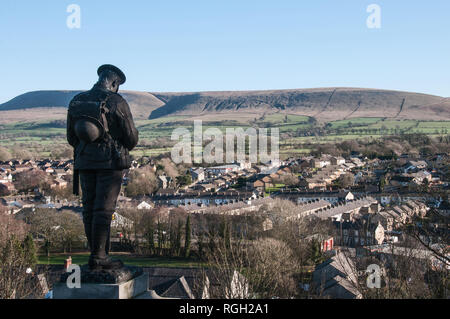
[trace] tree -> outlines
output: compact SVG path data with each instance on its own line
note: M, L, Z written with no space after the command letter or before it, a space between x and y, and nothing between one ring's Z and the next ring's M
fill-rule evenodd
M134 170L130 174L129 178L130 180L126 188L126 192L127 196L131 197L135 197L141 195L148 195L154 193L157 189L157 182L156 177L153 171L149 167L146 167Z
M275 297L282 298L288 298L296 296L296 286L294 280L294 275L298 270L298 266L295 262L292 250L284 242L271 238L267 238L253 241L249 248L249 257L251 264L251 270L247 275L254 294L259 298L271 298Z
M184 253L184 257L187 258L190 256L191 242L191 228L190 215L189 212L186 219L185 232L185 242Z
M232 231L231 222L228 221L228 219L224 218L221 231L221 235L224 240L225 247L228 249L232 248L231 247L232 235Z
M34 190L36 188L42 188L47 189L49 188L50 178L44 171L40 170L30 170L15 174L14 179L14 185L17 190L21 192L26 192Z
M319 219L311 219L307 217L294 218L274 226L271 236L286 243L291 249L296 262L300 268L300 272L303 274L318 262L319 262L322 256L320 249L319 241L328 237L333 234L334 227L330 223L329 221L323 221Z
M10 195L10 192L7 186L3 184L0 184L0 197L6 196Z
M449 238L447 229L448 217L439 214L432 209L425 218L415 217L415 223L404 222L397 228L403 232L403 239L401 244L388 244L381 252L361 254L356 255L348 253L346 258L351 261L355 268L349 272L362 274L354 287L362 294L363 298L392 299L412 299L435 298L448 299L448 284L450 260L448 253ZM366 284L367 276L365 272L367 265L376 264L381 270L381 287L377 289L369 289ZM435 227L440 223L442 227Z
M340 187L343 188L348 188L348 187L353 185L354 183L354 175L350 173L346 173L348 174L341 175L338 179L337 182Z
M4 147L0 147L0 161L7 161L11 159L12 158L12 154L11 153L8 149Z
M383 192L385 187L387 183L386 178L384 175L383 177L381 177L379 184L379 189L382 193Z
M50 157L54 159L63 159L72 158L74 153L74 151L72 147L68 145L58 145L56 148L51 151Z
M30 216L26 217L25 221L31 225L31 232L35 238L43 239L43 246L47 256L49 257L52 249L57 247L58 243L60 240L60 235L58 230L60 226L60 222L58 219L58 213L50 209L36 209Z
M212 235L209 240L213 242L207 254L207 262L212 266L207 273L211 281L219 284L211 288L210 294L212 298L288 298L296 296L296 289L293 276L297 269L297 267L292 256L292 252L288 246L282 242L271 238L262 239L254 241L248 241L244 239L235 241L232 246L228 246L225 239Z
M280 177L280 183L290 187L298 185L299 181L298 177L294 174L286 174Z
M168 157L165 157L161 159L159 163L158 168L163 168L164 173L168 176L171 177L172 180L176 180L177 176L179 176L179 173L177 168L173 161Z
M245 187L247 183L247 178L245 177L240 176L237 180L236 187L238 188Z
M69 182L68 183L66 187L57 187L49 189L46 193L48 195L54 200L63 199L65 199L69 201L74 201L78 199L78 197L73 194L73 182L68 178L64 179Z
M34 265L33 251L29 241L26 239L24 240L28 230L28 226L22 221L15 219L13 216L0 213L0 299L27 298L31 296L36 290L36 282L32 280L32 274L27 274L27 268Z
M141 232L142 226L143 225L141 221L143 217L143 213L142 210L136 209L121 209L118 213L131 221L131 225L123 225L121 229L122 233L127 241L131 244L134 251L140 251L140 242L139 240Z
M140 222L140 229L141 227L143 237L146 239L149 251L150 256L151 255L155 253L155 245L154 241L155 231L155 217L159 211L157 210L159 209L155 208L151 210L146 210L143 215Z
M19 159L34 159L36 158L36 154L29 151L20 147L14 147L12 150L13 156L14 158Z
M308 124L312 125L310 126L315 126L317 124L317 120L313 117L308 117Z
M176 177L177 185L180 187L184 186L189 185L192 183L192 178L190 174L186 174L188 175L181 175Z
M429 181L428 179L424 179L422 182L422 183L421 187L423 192L427 192L429 188Z
M37 251L32 234L28 233L23 243L23 247L25 259L25 262L28 267L32 268L36 265L37 261Z
M181 250L182 234L183 224L181 220L178 220L178 222L176 230L175 244L174 251L175 256L180 256Z
M173 256L178 256L180 255L182 236L182 231L183 225L182 220L177 218L173 218L173 216L171 216L169 224L169 233L170 251L170 255Z
M55 227L58 227L57 231L59 234L59 242L62 247L64 253L67 251L71 252L74 245L76 243L82 242L85 236L83 223L81 217L77 214L69 211L65 211L57 214L56 223L59 224Z
M311 256L312 260L314 263L318 263L321 259L322 256L320 246L320 242L316 240L312 240L311 243Z

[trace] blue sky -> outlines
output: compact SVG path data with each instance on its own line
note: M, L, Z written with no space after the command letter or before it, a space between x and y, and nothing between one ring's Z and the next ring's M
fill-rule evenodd
M450 18L450 0L423 1L335 0L296 1L286 0L169 1L42 0L38 1L3 0L0 5L0 62L2 72L0 96L0 104L26 91L58 89L89 89L96 80L96 69L100 64L111 63L123 69L129 79L122 89L157 92L168 91L191 91L277 89L346 86L403 90L450 96ZM381 6L381 29L370 29L366 27L367 6L373 2ZM81 7L81 29L70 29L66 26L67 6L74 3Z

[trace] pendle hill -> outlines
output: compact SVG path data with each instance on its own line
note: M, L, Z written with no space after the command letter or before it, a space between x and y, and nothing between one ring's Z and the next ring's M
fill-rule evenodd
M327 122L357 118L378 117L396 119L425 120L450 120L450 98L417 93L376 89L346 88L319 88L315 89L306 89L251 91L198 92L182 93L167 93L124 91L119 92L129 103L135 120L158 119L177 116L202 119L207 120L216 119L244 121L253 120L275 113L306 116L321 122ZM26 113L37 114L39 118L57 118L62 119L70 100L81 91L35 91L20 95L7 102L0 105L0 111L13 120L27 119Z
M280 129L280 156L284 157L308 153L315 145L361 139L377 140L386 136L419 133L431 136L441 136L450 133L450 99L426 94L374 89L348 88L318 88L311 89L257 91L166 93L126 91L119 92L128 101L140 136L140 142L133 152L135 156L156 156L169 153L174 142L170 139L174 130L181 127L192 129L194 119L203 120L203 130L210 127L219 128L223 133L228 128L242 128L251 127ZM23 94L5 103L0 105L0 148L6 149L16 155L25 150L30 152L19 156L30 157L30 153L45 158L53 154L72 154L66 139L66 126L67 108L70 100L81 91L36 91Z

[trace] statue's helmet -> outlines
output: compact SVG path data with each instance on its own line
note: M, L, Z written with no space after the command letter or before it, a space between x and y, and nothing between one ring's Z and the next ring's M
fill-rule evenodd
M97 141L102 135L102 130L95 124L91 121L82 119L77 121L74 126L74 130L76 135L78 139L88 144Z
M119 85L121 85L125 83L126 81L126 77L124 73L117 67L113 65L109 64L105 64L105 65L100 66L97 71L97 73L100 77L103 72L108 71L115 73L119 79Z

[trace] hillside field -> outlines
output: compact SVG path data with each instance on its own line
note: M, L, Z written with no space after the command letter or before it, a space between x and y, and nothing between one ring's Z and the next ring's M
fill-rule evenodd
M276 113L245 122L233 120L220 121L216 118L203 122L203 130L213 127L219 128L223 132L228 128L237 128L241 127L245 129L249 127L270 128L278 128L280 132L280 152L282 158L290 156L308 153L310 149L294 149L291 143L314 143L337 142L351 139L366 138L379 138L386 135L395 135L403 133L422 133L433 136L440 135L447 135L450 131L450 121L428 121L389 119L378 117L365 117L334 121L323 124L316 123L313 118L292 114ZM5 124L0 122L0 145L9 149L27 149L42 157L48 157L55 147L68 147L65 139L66 129L64 120L44 120L40 119L35 121L30 120ZM137 120L136 125L140 133L140 142L138 147L131 153L136 156L158 155L164 153L170 152L170 138L174 129L184 127L193 132L193 123L191 118L184 116L170 116L151 120ZM326 130L319 136L313 132L317 130Z

